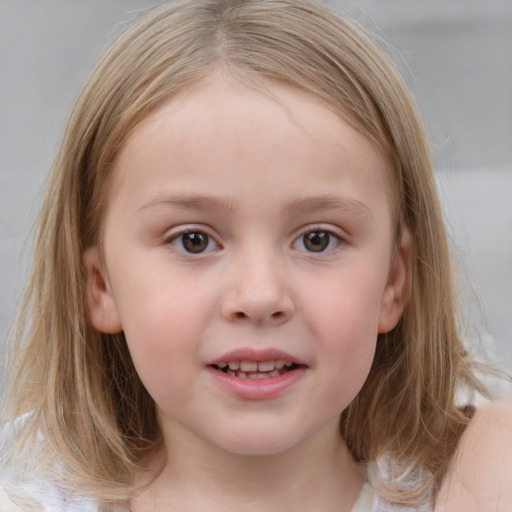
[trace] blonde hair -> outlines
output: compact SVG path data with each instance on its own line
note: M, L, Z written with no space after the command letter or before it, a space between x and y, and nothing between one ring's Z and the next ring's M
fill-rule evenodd
M154 403L142 385L131 362L123 335L97 333L88 322L85 274L81 256L87 247L101 243L101 218L107 202L112 163L130 132L159 104L221 67L256 86L270 79L303 90L331 108L384 152L394 172L393 178L397 227L407 226L413 239L412 295L398 327L379 338L373 367L363 388L341 417L341 431L356 460L369 465L372 482L389 502L414 505L435 496L471 411L458 408L454 396L458 385L483 391L457 331L453 281L447 239L432 173L430 152L413 100L391 62L361 28L312 0L180 0L157 7L124 32L101 60L80 95L60 147L37 224L33 269L11 338L14 346L10 387L4 419L11 420L29 412L5 463L21 468L24 460L38 460L42 468L60 467L59 485L109 503L127 501L133 489L133 478L141 459L162 442L156 419ZM381 460L387 460L386 477L370 469Z

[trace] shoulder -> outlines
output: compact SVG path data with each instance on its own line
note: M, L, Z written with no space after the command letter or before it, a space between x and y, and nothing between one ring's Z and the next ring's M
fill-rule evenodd
M87 498L75 497L70 499L66 493L53 486L48 486L39 488L31 487L29 484L28 491L23 494L23 503L29 503L32 505L27 510L33 510L33 506L37 504L37 510L43 512L99 512L100 509L97 504ZM17 505L12 501L4 488L0 485L0 512L23 512L26 510L25 506Z
M8 496L6 492L0 487L0 511L3 512L22 512L22 510L11 501Z
M477 408L462 437L450 470L439 496L436 512L489 512L510 512L512 508L512 395L496 401L489 402Z
M72 495L58 484L58 479L54 477L59 473L55 468L60 468L60 464L53 465L44 472L30 457L26 457L27 463L23 465L16 464L20 459L24 460L18 455L14 460L10 457L14 451L13 446L18 435L25 429L32 418L32 414L28 413L10 422L3 423L0 427L0 512L22 512L28 509L33 511L33 506L37 505L42 512L98 512L99 508L94 500L84 497ZM38 430L30 443L24 443L33 447L36 453L40 448L43 439ZM9 497L10 493L16 494L23 503L33 504L32 508L24 505L16 505ZM30 449L26 453L31 454Z

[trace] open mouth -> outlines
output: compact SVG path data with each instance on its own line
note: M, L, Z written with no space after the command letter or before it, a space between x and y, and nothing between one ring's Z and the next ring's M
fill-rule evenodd
M266 379L280 376L302 366L290 361L278 360L261 361L239 360L233 361L221 361L216 364L210 365L215 369L229 375L244 379Z

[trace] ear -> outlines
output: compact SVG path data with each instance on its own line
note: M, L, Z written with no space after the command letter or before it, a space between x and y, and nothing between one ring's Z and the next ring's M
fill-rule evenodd
M398 324L408 300L410 293L412 277L412 239L408 229L404 227L401 233L399 242L395 248L390 266L387 283L381 300L381 304L378 322L378 329L379 335L390 331Z
M99 249L94 246L85 250L83 257L83 261L86 273L87 283L87 298L89 310L89 318L92 324L98 331L106 333L116 333L122 331L122 326L115 298L110 288L107 280L103 262Z

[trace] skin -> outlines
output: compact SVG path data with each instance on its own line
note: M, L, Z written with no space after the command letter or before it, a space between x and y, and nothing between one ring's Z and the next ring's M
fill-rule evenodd
M498 400L479 407L463 435L451 468L439 497L436 509L439 512L458 512L463 510L469 512L510 512L512 508L512 444L510 432L512 431L512 395L509 388L508 392Z
M103 332L123 331L140 378L156 402L168 457L163 451L147 464L150 471L164 461L164 469L146 490L132 501L131 512L154 510L299 510L349 511L362 484L361 471L351 457L339 432L339 415L363 386L372 362L378 333L390 331L398 322L408 296L411 244L406 230L395 247L389 176L386 159L367 139L312 98L290 88L268 83L269 96L227 77L215 75L189 92L164 104L143 121L130 136L115 162L113 183L103 226L103 255L93 246L83 256L88 273L91 322ZM244 399L220 386L207 365L227 352L241 348L282 350L304 365L299 378L281 393L268 399ZM203 252L192 255L184 244L186 232L202 233L208 242ZM311 251L303 236L311 232L327 234L330 242L320 251Z

